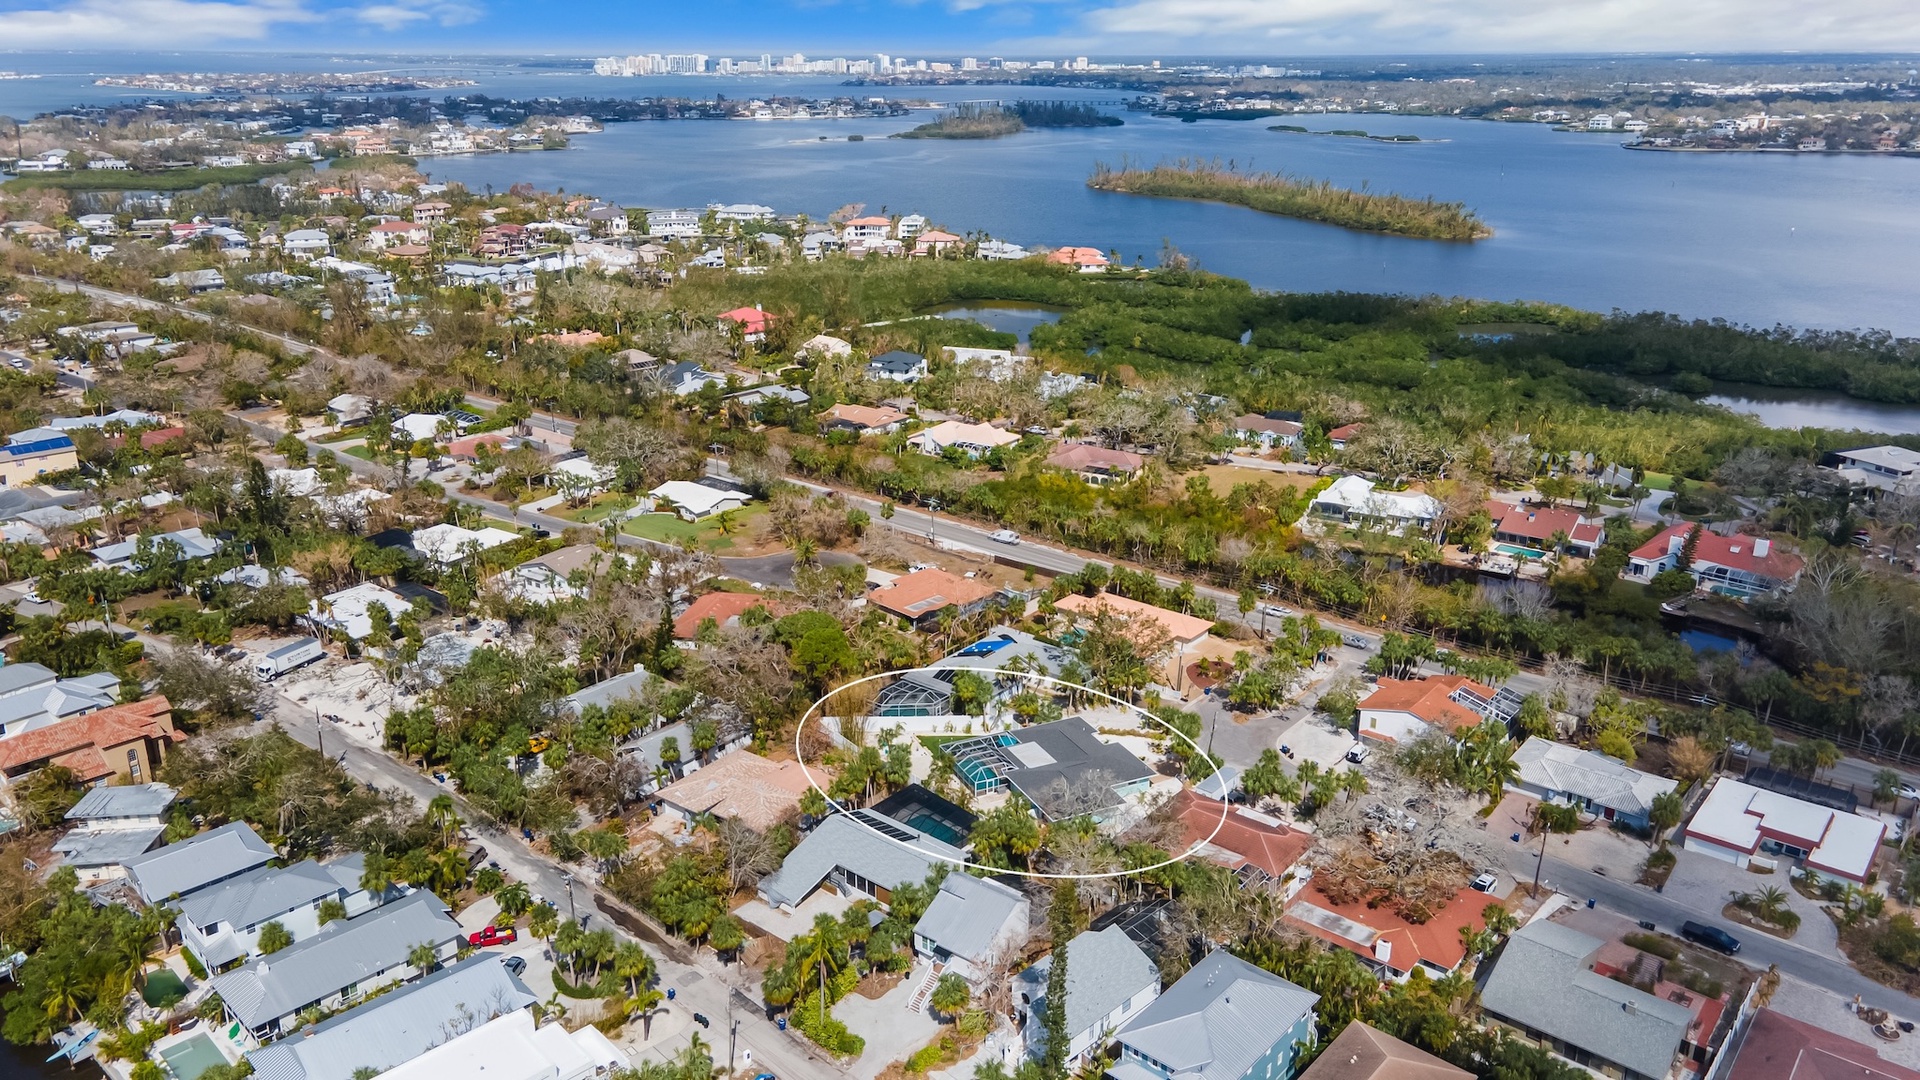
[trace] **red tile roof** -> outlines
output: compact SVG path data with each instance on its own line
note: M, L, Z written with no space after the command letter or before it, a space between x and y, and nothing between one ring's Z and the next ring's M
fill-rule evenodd
M1115 450L1088 444L1063 444L1052 451L1046 460L1047 465L1077 472L1090 469L1100 469L1131 473L1143 467L1145 459L1141 454Z
M1328 440L1336 442L1345 441L1354 438L1364 430L1365 425L1360 423L1354 423L1333 428L1327 432Z
M754 607L764 608L771 615L779 610L763 596L752 593L714 592L697 597L683 614L674 619L673 630L675 638L681 640L693 640L704 620L711 619L722 627Z
M501 446L507 441L507 435L497 432L490 432L457 439L448 444L448 456L460 459L471 459L476 456L478 448L483 445Z
M1047 255L1046 261L1051 264L1061 264L1085 267L1102 267L1108 265L1109 259L1097 249L1086 247L1062 247L1055 249Z
M1303 430L1303 425L1296 422L1271 418L1256 414L1246 414L1236 418L1233 422L1235 430L1265 433L1281 436L1298 436Z
M43 762L55 762L74 769L83 780L96 780L110 773L100 752L146 738L163 738L177 742L185 736L172 728L170 702L162 695L138 702L114 706L0 740L0 772L10 773Z
M1411 971L1420 960L1449 972L1464 960L1466 952L1459 930L1464 925L1477 932L1485 928L1484 908L1497 901L1488 894L1464 887L1425 923L1414 924L1387 907L1370 907L1363 900L1343 905L1335 904L1311 881L1288 908L1290 912L1305 903L1372 931L1376 939L1389 944L1389 955L1383 962L1400 971ZM1378 951L1373 941L1355 941L1289 913L1286 921L1324 940L1347 949L1367 959L1378 959Z
M1187 789L1176 795L1169 805L1183 827L1181 850L1188 850L1211 835L1210 845L1233 854L1229 859L1202 854L1235 870L1250 863L1276 879L1284 877L1313 844L1312 835L1281 825L1268 823L1237 807L1229 808L1223 823L1221 816L1222 804Z
M995 589L978 581L964 578L936 568L928 568L897 577L891 584L875 590L868 595L869 602L885 611L910 619L916 619L951 605L966 606L983 600L992 595Z
M1463 687L1489 700L1496 691L1463 676L1444 675L1410 680L1381 678L1377 690L1359 704L1362 710L1408 712L1429 724L1453 732L1476 726L1484 720L1481 715L1451 700L1449 695Z
M890 406L874 407L845 403L834 405L822 414L826 420L844 422L867 430L884 428L890 425L899 423L907 419L906 414Z
M1502 502L1490 500L1485 506L1497 532L1540 541L1544 545L1557 532L1565 532L1570 539L1598 539L1599 526L1583 524L1580 514L1574 510L1556 507L1521 507Z
M721 313L718 317L720 321L738 323L746 333L764 333L775 318L772 315L758 308L750 307L741 307Z
M1788 581L1799 573L1805 562L1799 555L1763 538L1744 535L1726 537L1700 526L1699 537L1695 545L1694 561L1759 575L1778 581ZM1679 537L1683 545L1688 533L1697 528L1694 522L1680 522L1664 530L1632 553L1632 557L1644 560L1658 560L1667 554L1671 538ZM1765 555L1756 555L1757 540L1765 543L1769 549Z

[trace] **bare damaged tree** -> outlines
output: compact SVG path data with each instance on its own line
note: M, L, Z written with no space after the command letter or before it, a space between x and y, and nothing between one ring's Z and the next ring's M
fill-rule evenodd
M776 847L769 837L734 819L721 821L720 830L721 844L726 853L726 872L733 889L738 890L754 887L766 875L780 865Z

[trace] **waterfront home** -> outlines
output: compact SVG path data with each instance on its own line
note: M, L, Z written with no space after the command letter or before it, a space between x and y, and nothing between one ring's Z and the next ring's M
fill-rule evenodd
M1651 828L1649 818L1654 798L1677 789L1677 781L1636 770L1608 756L1538 737L1529 738L1512 756L1518 771L1516 781L1508 786L1544 801L1566 802L1609 822L1619 822L1640 830Z
M1065 1014L1068 1045L1064 1054L1069 1072L1077 1070L1119 1030L1154 1002L1160 991L1159 972L1152 960L1116 925L1102 930L1082 932L1063 947L1067 966ZM1044 1018L1047 1010L1046 995L1054 954L1047 955L1013 977L1013 1002L1029 1057L1039 1061L1047 1052Z
M1802 557L1769 538L1741 535L1725 537L1697 523L1680 522L1658 533L1645 544L1630 553L1628 565L1620 574L1625 580L1645 582L1668 570L1682 569L1695 579L1697 589L1744 601L1792 584L1805 565Z
M903 350L893 350L874 357L869 361L867 368L869 376L879 379L905 383L912 383L926 376L930 370L927 359L921 355Z
M941 230L930 230L920 234L913 239L914 246L913 253L918 256L936 256L963 245L965 241L963 237Z
M656 209L646 211L647 234L656 237L689 238L701 236L701 211L690 209Z
M841 234L846 242L864 242L886 240L891 234L893 222L886 216L869 215L852 219L845 224Z
M1491 520L1495 542L1544 553L1554 549L1556 537L1563 552L1586 558L1592 558L1603 539L1603 526L1600 522L1584 520L1576 511L1554 507L1520 507L1490 499L1484 506Z
M1395 530L1417 529L1423 531L1428 530L1443 510L1437 499L1423 493L1378 491L1372 481L1358 476L1341 476L1314 498L1309 511L1320 519L1355 525L1376 523Z
M165 834L167 810L175 801L175 792L165 784L153 783L136 785L96 787L87 791L64 818L75 825L51 847L60 857L60 865L74 868L83 887L126 876L125 863L151 850Z
M1359 703L1358 736L1388 743L1408 742L1433 732L1458 734L1485 721L1484 704L1495 697L1496 691L1462 675L1439 675L1407 680L1380 678L1375 691Z
M417 203L411 208L413 220L417 223L428 225L435 224L445 220L447 214L451 209L450 203L434 200Z
M412 965L409 955L416 946L431 946L438 964L455 956L464 937L459 924L448 914L446 905L430 892L419 891L352 919L330 922L309 937L271 955L259 957L210 981L227 1017L263 1042L293 1033L308 1009L334 1010L351 1004L389 985L417 978L426 972Z
M1053 250L1046 257L1047 264L1069 266L1082 273L1097 273L1105 270L1109 264L1108 257L1097 249L1088 247L1061 247Z
M1841 477L1854 485L1897 494L1914 494L1920 491L1920 451L1893 445L1880 445L1871 447L1836 451L1829 455L1832 469Z
M1114 1033L1119 1058L1106 1074L1114 1080L1288 1080L1298 1071L1298 1061L1314 1043L1318 995L1217 948ZM1071 946L1068 952L1069 973L1077 959Z

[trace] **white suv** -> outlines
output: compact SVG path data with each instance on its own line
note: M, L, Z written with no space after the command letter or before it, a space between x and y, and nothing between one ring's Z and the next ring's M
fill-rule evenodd
M1002 529L989 534L990 539L1003 544L1014 545L1020 543L1020 537L1018 533L1012 530Z

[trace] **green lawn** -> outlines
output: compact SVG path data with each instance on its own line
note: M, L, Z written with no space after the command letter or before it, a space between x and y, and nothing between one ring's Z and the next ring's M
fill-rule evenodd
M374 461L373 451L364 445L355 445L338 451L363 460Z
M764 504L757 504L734 513L728 518L731 534L722 531L718 516L698 522L687 522L672 513L643 514L626 522L622 531L634 536L667 543L678 543L686 539L709 551L724 551L733 548L736 537L750 531L767 510Z
M1642 485L1650 490L1657 491L1672 491L1672 477L1667 474L1647 472L1643 476Z

